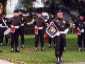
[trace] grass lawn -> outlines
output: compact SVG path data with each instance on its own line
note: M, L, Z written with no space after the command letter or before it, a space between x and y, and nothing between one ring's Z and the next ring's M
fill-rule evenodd
M33 35L27 35L29 36L25 36L25 48L20 50L22 51L19 53L11 53L10 50L10 46L6 46L2 48L3 50L4 51L0 53L0 59L3 59L8 60L15 63L16 64L55 64L55 55L54 48L48 48L47 43L45 46L45 51L40 52L42 51L35 51L34 48L34 39ZM79 52L77 47L76 40L76 36L74 34L70 34L67 36L67 40L68 44L67 42L67 47L66 51L65 51L63 56L64 60L65 63L72 62L84 62L85 60L85 52Z

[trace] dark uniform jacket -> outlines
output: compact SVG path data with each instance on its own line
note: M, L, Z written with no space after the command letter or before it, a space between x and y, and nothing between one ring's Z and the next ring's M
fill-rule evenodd
M0 26L0 32L4 32L9 26L9 20L3 16L1 16L0 19L0 25L3 25L1 26L3 27Z
M36 18L34 23L35 27L35 34L39 34L37 33L42 30L43 34L45 30L45 24L44 19L40 18Z
M38 27L44 27L45 25L45 23L43 19L41 18L37 18L35 21L34 25L36 25Z
M58 28L59 31L63 31L69 27L70 26L69 22L67 22L64 20L55 19L53 20L55 24Z
M11 25L16 26L20 26L21 24L21 19L17 16L15 16L11 18Z
M75 27L77 32L80 31L78 32L83 33L85 32L85 21L77 20L77 22L75 22L75 26L77 27ZM84 32L82 32L82 28L84 31ZM78 29L79 27L79 30Z

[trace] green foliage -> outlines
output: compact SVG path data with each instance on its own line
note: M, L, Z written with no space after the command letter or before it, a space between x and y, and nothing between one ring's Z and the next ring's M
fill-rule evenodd
M32 0L22 0L22 5L23 3L24 7L28 8L32 7Z

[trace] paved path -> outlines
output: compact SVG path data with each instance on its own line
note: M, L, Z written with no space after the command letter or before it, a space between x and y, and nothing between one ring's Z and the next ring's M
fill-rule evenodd
M6 60L0 60L0 64L15 64L13 63L12 63ZM74 62L72 63L63 63L66 64L85 64L85 62L75 62L77 63Z
M0 60L0 64L15 64L8 61L4 60Z
M72 63L63 63L66 64L85 64L85 62L75 62L77 63L74 62Z

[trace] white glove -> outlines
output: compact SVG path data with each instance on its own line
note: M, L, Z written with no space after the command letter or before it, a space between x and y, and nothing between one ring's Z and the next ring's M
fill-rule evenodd
M2 24L0 24L0 27L2 27Z
M4 26L1 24L0 23L0 27L4 28L8 28L8 26Z
M84 29L81 29L81 33L84 33Z
M12 26L11 24L11 28L14 28L13 24Z
M8 35L11 31L11 29L9 27L5 32L4 30L4 35Z
M59 36L60 34L60 32L57 32L56 35Z
M63 31L60 31L61 34L67 34L69 30L68 28Z
M68 27L65 31L64 29L65 34L67 34L69 30Z
M24 24L21 24L21 26L24 26Z
M16 29L20 28L18 27L20 26L15 26Z
M60 34L65 34L65 32L64 31L60 31Z
M15 26L11 25L11 28L15 28L18 29L19 27L20 26Z

